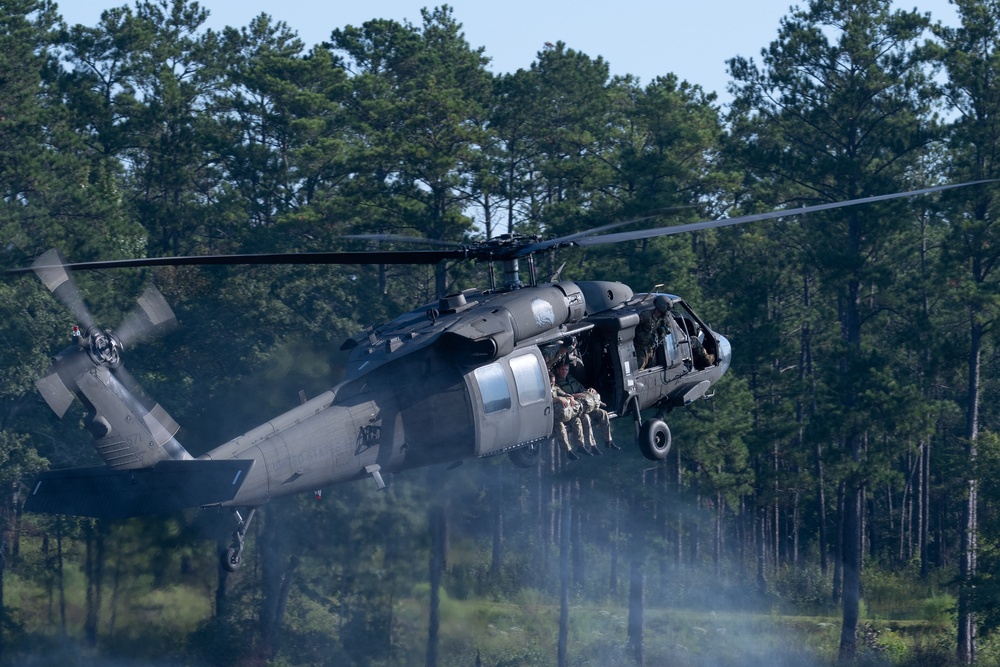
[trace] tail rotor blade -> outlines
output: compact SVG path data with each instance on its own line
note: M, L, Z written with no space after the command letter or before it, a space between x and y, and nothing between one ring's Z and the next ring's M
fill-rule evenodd
M152 434L157 445L161 446L176 434L180 427L179 425L160 404L153 401L145 393L132 375L121 365L114 371L114 375L121 385L144 410L133 408L135 414L140 414L147 427ZM126 402L128 397L122 397Z
M69 264L57 249L51 249L36 259L32 266L35 273L50 291L73 315L82 329L86 331L94 326L94 321L78 289L65 265Z
M60 420L69 408L74 399L74 394L54 369L51 366L46 375L38 379L35 384L43 398Z
M153 336L165 333L174 327L177 323L175 315L163 296L155 287L149 286L139 298L137 306L114 331L123 346L129 347Z
M45 401L58 417L62 418L73 401L76 394L76 379L93 368L94 363L88 352L78 345L73 345L60 352L52 358L52 363L42 377L36 380L36 386Z

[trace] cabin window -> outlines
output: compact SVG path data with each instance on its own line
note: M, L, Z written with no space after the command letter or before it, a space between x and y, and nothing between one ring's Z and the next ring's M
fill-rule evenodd
M475 369L474 374L478 383L484 406L484 412L488 414L511 408L511 397L507 381L502 368L499 364L493 363Z
M541 367L535 355L528 354L510 359L510 366L513 374L519 402L523 406L546 399L549 390L548 383L542 373Z

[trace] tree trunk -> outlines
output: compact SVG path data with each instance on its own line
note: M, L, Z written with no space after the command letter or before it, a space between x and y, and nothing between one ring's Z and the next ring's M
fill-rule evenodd
M839 603L842 597L843 584L844 540L844 491L845 485L842 481L838 486L837 492L836 531L836 536L834 569L831 598L834 604Z
M983 327L978 321L978 314L974 310L971 314L970 345L968 364L968 396L966 440L966 468L971 474L966 480L966 492L961 543L960 570L960 586L958 608L958 640L957 653L961 664L975 664L977 651L974 609L975 601L974 597L975 589L973 581L976 574L978 522L977 516L978 482L974 475L977 456L978 425Z
M644 601L646 541L643 503L639 491L634 491L630 503L629 519L631 538L630 572L629 579L629 611L627 623L627 638L628 652L636 666L644 665Z
M792 524L791 528L792 536L792 547L791 562L793 566L798 567L800 563L799 554L799 538L800 532L799 528L800 522L800 509L799 504L801 493L797 487L793 492L792 519Z
M86 578L86 606L85 635L88 647L93 648L97 647L99 618L102 599L103 569L104 555L104 541L103 526L97 521L88 521L86 531L86 554L85 558Z
M822 456L822 447L821 443L817 442L815 451L817 488L817 496L819 531L819 551L821 571L825 578L827 574L829 566L828 561L828 552L829 548L828 544L827 527L825 485Z
M724 546L724 521L725 517L724 506L724 500L721 491L717 491L715 501L715 515L713 561L714 572L716 577L721 577L722 557Z
M755 524L757 528L755 531L757 538L756 542L757 564L756 580L759 593L766 594L767 585L766 566L766 557L767 531L766 523L767 513L766 509L761 509Z
M620 498L616 495L614 505L612 535L612 539L610 551L610 564L609 589L612 594L617 593L618 587L619 544L620 536Z
M287 547L279 507L269 506L258 543L261 565L261 578L262 598L260 608L260 633L261 639L260 652L263 657L270 659L275 655L289 592L300 562L299 555L293 551L290 555Z
M490 574L494 582L498 580L500 573L502 558L503 532L503 465L498 465L487 468L487 472L493 474L491 511L492 543Z
M216 618L222 618L228 613L227 596L227 587L229 572L222 564L222 560L224 555L227 551L229 544L223 540L217 541L217 583L215 593L215 607L214 614Z
M571 575L570 568L571 559L570 555L572 511L571 495L568 482L563 485L560 529L559 534L560 556L560 607L557 663L559 667L568 667L568 634L570 581Z
M861 587L862 533L861 521L862 505L862 489L857 481L849 481L845 488L843 520L843 592L842 607L843 611L839 655L841 661L852 661L856 655L857 627L859 617ZM856 453L860 437L853 433L848 439L849 450Z
M14 526L11 549L12 564L17 565L19 561L20 549L20 542L22 526L23 506L24 502L20 490L20 484L16 483L14 491L12 505Z
M683 563L683 536L685 518L685 514L681 503L677 502L675 545L675 572L680 571ZM682 498L683 474L683 468L680 451L680 446L674 442L673 449L675 456L676 467L675 492L678 499Z
M573 512L572 516L573 526L571 532L573 579L574 584L582 590L585 585L585 562L582 529L582 513L579 501L581 495L579 479L573 481L571 492Z
M637 553L632 556L630 567L629 605L628 628L628 642L629 652L635 665L640 666L644 665L644 593L645 577L642 557Z
M122 590L122 583L124 566L123 561L123 550L120 539L115 552L115 559L110 603L108 629L108 637L114 640L117 626L117 620L118 606Z
M429 519L431 538L429 565L430 602L427 651L426 662L427 667L436 667L438 663L439 630L440 622L440 587L442 575L446 564L446 519L444 507L436 503L431 509Z
M67 608L64 569L63 534L63 517L60 515L57 519L57 546L56 569L56 575L58 583L60 619L60 627L62 635L67 635Z
M923 445L922 451L921 484L919 506L919 529L920 571L921 579L926 580L930 567L928 547L930 510L930 456L931 444L929 439Z

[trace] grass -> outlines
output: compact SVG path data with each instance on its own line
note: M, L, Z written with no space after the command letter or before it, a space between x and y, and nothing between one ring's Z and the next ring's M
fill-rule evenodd
M129 665L189 664L242 664L239 652L253 641L256 593L243 594L238 620L213 622L213 588L208 574L215 564L209 549L187 579L177 576L156 587L148 574L122 582L117 596L112 596L113 578L106 572L99 627L98 653L83 649L86 600L84 574L68 562L65 569L67 632L60 632L58 591L7 570L4 580L8 622L4 629L5 651L0 666L46 664L78 665L107 664L108 659L126 660ZM643 650L646 664L668 664L683 667L823 667L836 664L841 622L839 611L826 601L830 583L816 573L799 569L777 573L770 581L771 590L764 596L746 596L736 584L686 577L647 578ZM553 592L527 588L505 595L475 594L476 573L472 569L456 584L457 596L441 591L439 664L499 667L555 665L558 648L560 607ZM922 581L910 572L887 573L867 569L862 624L859 632L860 665L912 667L947 664L954 657L954 599L938 583ZM293 588L286 613L282 649L272 665L352 664L344 647L345 627L337 602ZM601 602L575 594L571 596L568 630L568 661L573 667L631 665L625 588ZM391 615L385 606L390 654L366 665L424 666L427 646L429 589L425 583L392 598ZM1000 654L1000 643L994 637L981 637L981 665ZM224 663L209 656L226 655Z
M773 613L692 611L679 609L649 608L645 610L644 651L646 663L712 667L740 666L799 667L834 665L837 660L841 622L838 616L801 616ZM498 602L479 599L463 601L441 599L441 653L443 664L474 665L478 653L482 665L553 665L557 651L559 607L536 592L528 591L516 601ZM568 641L571 666L628 664L627 610L617 605L571 604ZM869 645L859 639L860 650L868 656L869 664L902 664L920 643L943 636L940 625L923 621L868 621L876 634ZM422 665L427 625L426 600L419 596L397 602L399 622L409 630L399 634L401 654L417 655L397 664Z

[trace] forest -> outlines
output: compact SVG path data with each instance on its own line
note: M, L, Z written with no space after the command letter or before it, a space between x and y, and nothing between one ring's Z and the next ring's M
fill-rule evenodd
M553 449L528 471L500 456L397 474L382 492L366 479L268 503L251 526L242 568L233 574L218 566L234 525L228 511L206 509L116 522L26 513L22 506L36 472L98 463L79 402L57 420L34 387L76 323L32 275L0 279L0 665L538 665L1000 665L1000 359L995 339L1000 309L1000 188L987 182L936 194L596 248L561 249L539 261L539 276L621 281L639 293L661 288L682 297L733 344L733 365L712 398L668 414L674 444L666 461L652 463L631 446L632 422L614 424L623 451L570 463ZM667 72L649 82L610 74L606 60L555 42L517 72L493 74L485 48L468 44L452 7L425 8L419 25L375 18L359 26L331 27L329 41L308 49L276 12L218 32L204 27L208 11L192 0L141 0L104 12L97 26L66 25L52 0L2 0L0 15L0 268L23 267L53 246L73 261L208 254L365 250L388 245L346 236L378 233L460 243L514 232L556 237L628 219L649 228L1000 177L1000 0L958 0L955 26L884 0L807 0L784 16L771 43L729 61L731 103ZM196 456L339 382L343 340L450 292L487 285L485 265L451 262L429 267L404 265L181 267L76 272L76 279L99 323L118 323L147 284L156 284L178 315L180 329L129 351L128 369L183 427L177 437Z

